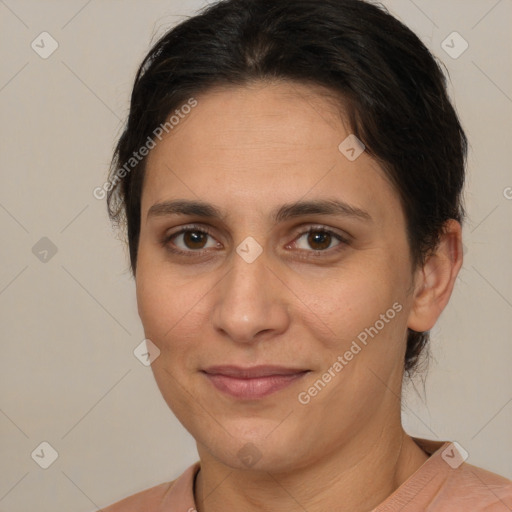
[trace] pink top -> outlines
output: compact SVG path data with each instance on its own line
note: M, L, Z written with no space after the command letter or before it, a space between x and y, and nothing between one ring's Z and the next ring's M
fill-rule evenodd
M500 476L464 462L466 453L454 443L446 442L438 442L412 438L430 457L420 468L383 502L371 512L416 512L420 511L437 512L512 512L512 481ZM122 500L102 510L104 512L196 512L193 489L195 477L200 467L199 461L187 469L178 479L153 487Z

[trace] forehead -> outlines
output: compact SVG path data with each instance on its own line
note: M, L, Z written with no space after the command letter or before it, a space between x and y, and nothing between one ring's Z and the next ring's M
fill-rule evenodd
M352 162L338 146L352 133L343 115L343 105L322 88L287 82L283 83L259 83L244 87L217 88L197 97L197 106L153 149L148 157L142 201L143 217L155 202L184 197L203 200L222 205L224 209L239 207L261 210L274 199L276 204L336 195L340 199L364 209L364 203L380 216L379 205L398 206L397 195L374 160L364 152Z
M323 88L288 82L278 82L274 83L256 82L243 87L218 87L200 96L196 108L170 136L177 135L181 142L194 143L197 157L212 149L220 150L224 154L268 150L274 158L280 152L281 159L287 156L291 162L298 159L305 140L309 140L308 149L311 150L313 145L324 148L333 147L339 137L339 125L344 122L340 115L342 104Z

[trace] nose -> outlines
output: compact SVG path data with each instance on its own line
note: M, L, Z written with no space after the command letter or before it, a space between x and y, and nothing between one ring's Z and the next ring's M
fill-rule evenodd
M216 294L212 317L213 325L216 330L237 343L254 343L263 339L268 340L286 331L289 324L289 310L285 285L275 276L275 271L270 268L263 252L252 264L247 262L237 254L233 255L231 267L227 273L216 288Z

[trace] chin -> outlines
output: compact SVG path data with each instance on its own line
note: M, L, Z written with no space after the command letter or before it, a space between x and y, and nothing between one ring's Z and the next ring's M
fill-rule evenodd
M226 434L220 438L213 438L206 432L193 436L199 441L198 450L201 457L201 448L207 450L212 457L234 470L244 470L274 472L286 472L301 465L297 457L297 448L301 443L297 440L287 439L286 432L281 432L278 436L276 431L272 433L275 428L275 422L271 426L268 421L261 424L261 429L256 428L253 421L251 431L243 434L238 433L226 423ZM252 419L247 418L247 427ZM308 465L305 459L302 464Z
M294 460L290 459L291 450L286 448L281 442L280 447L256 444L251 441L244 442L240 443L240 448L237 446L230 447L229 452L221 454L218 458L225 465L233 469L240 470L268 472L274 473L287 472L292 468L295 468L297 464Z

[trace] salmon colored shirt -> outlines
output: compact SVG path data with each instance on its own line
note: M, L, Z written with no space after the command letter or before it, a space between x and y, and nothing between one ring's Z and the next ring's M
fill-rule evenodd
M414 438L414 440L430 457L420 468L383 502L371 512L418 512L422 511L433 512L512 512L512 481L500 476L464 462L463 451L459 452L455 444L448 442L437 442ZM196 512L194 497L194 480L200 468L199 460L187 469L178 479L145 490L103 509L102 512Z

